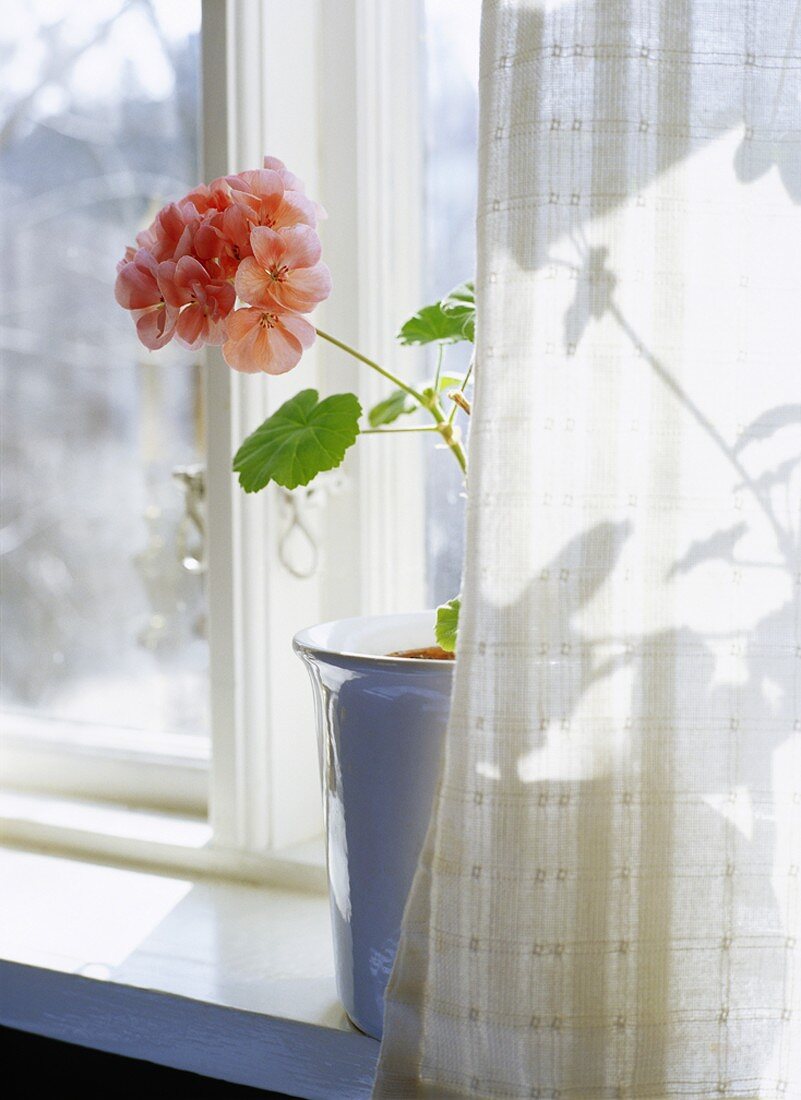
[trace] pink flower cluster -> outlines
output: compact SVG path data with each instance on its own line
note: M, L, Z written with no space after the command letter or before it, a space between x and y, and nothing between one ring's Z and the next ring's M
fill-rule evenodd
M165 205L149 228L137 235L137 249L129 248L119 264L114 293L119 304L132 312L140 340L149 349L161 348L173 338L193 351L205 344L221 345L227 363L238 371L280 374L292 369L315 338L315 328L303 317L330 295L330 272L321 259L321 244L315 228L322 209L305 195L303 183L276 158L265 157L264 168L229 176L199 187L178 202Z

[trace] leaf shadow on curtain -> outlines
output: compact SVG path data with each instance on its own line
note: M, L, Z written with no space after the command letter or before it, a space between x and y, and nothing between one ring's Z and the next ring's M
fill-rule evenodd
M748 494L772 531L777 555L769 560L753 561L737 547L748 540L749 523L739 522L695 540L665 574L666 585L713 562L728 565L736 582L739 570L760 568L785 574L793 597L752 625L744 641L739 630L724 638L687 628L625 640L635 671L631 724L639 736L640 855L650 877L638 913L639 945L651 944L636 960L636 1003L668 1003L677 931L688 950L704 947L705 936L719 934L720 959L700 953L694 993L712 1009L711 997L718 996L721 1049L736 1041L758 1043L767 1058L774 1050L790 1010L786 960L776 948L788 930L780 898L768 874L777 864L775 767L781 767L780 752L797 726L797 669L791 644L801 617L798 579L801 562L801 542L792 522L792 479L801 466L801 454L794 453L766 469L751 473L745 460L751 444L801 426L801 406L789 404L765 410L748 425L734 444L728 444L713 422L691 399L660 359L647 348L615 300L616 275L606 267L607 249L587 248L583 268L575 271L578 291L564 318L565 347L577 348L589 323L610 316L654 375L732 467L732 492ZM656 1010L647 1062L651 1080L668 1079L665 1021ZM741 948L745 932L755 947L755 966L736 989L728 959ZM709 810L693 822L697 864L682 834L688 824L679 811L683 797L689 806L700 794ZM741 658L735 681L717 676L721 641L731 646L730 656ZM730 751L698 751L707 727L721 740L739 740L736 760ZM671 737L664 737L648 721L654 715L673 716ZM751 1002L746 983L758 981L761 1009L741 1015ZM726 864L704 866L703 852L727 852ZM583 826L608 832L609 823L595 821ZM721 726L720 714L730 714L729 727ZM747 930L739 927L746 912L751 922ZM674 896L684 877L687 893ZM622 872L610 864L606 870L611 877ZM591 1056L604 1057L602 1041ZM798 866L790 865L784 872L798 875ZM591 906L594 886L582 904ZM699 711L696 700L709 701ZM739 729L751 728L744 740ZM742 1018L733 1019L733 1004ZM593 859L598 847L590 841Z
M685 626L636 637L586 638L573 619L615 571L623 543L636 532L625 523L595 525L564 546L545 573L583 578L572 598L563 591L551 600L536 581L509 607L495 612L498 636L558 642L563 659L553 663L559 688L541 666L531 666L528 683L519 683L519 669L501 672L495 695L539 699L539 734L532 714L530 751L516 761L517 779L531 793L518 807L524 835L534 836L536 849L522 854L526 875L542 864L542 905L562 905L575 942L533 944L532 987L544 990L530 1027L550 1030L554 1043L580 1039L581 1054L572 1064L589 1079L560 1083L582 1088L605 1077L597 1067L625 1056L631 1015L648 1030L649 1044L638 1049L635 1087L671 1079L671 1060L684 1032L691 1042L694 1010L719 1022L716 1056L724 1074L731 1045L750 1044L765 1067L777 1049L786 1019L786 958L781 951L787 916L769 870L776 865L776 771L794 727L798 688L797 655L787 643L801 618L801 546L792 515L792 485L801 457L796 453L767 469L751 472L748 445L801 423L801 407L790 404L763 410L732 445L647 345L616 299L618 280L605 246L589 246L581 228L624 205L708 144L743 127L731 172L745 186L775 168L792 203L801 202L798 138L788 139L781 109L782 65L756 75L764 84L744 116L743 69L721 66L716 80L695 88L688 65L665 65L660 71L652 118L619 120L627 80L635 68L659 59L663 31L677 53L678 28L684 27L689 57L695 5L689 0L660 7L652 40L634 48L617 71L597 64L592 93L592 118L617 120L607 128L576 118L572 103L558 103L546 79L555 58L567 57L578 68L580 27L593 27L589 40L613 42L630 23L627 3L561 5L552 13L521 9L514 39L504 46L516 62L506 112L514 107L516 138L549 120L554 142L581 141L570 194L549 179L547 164L531 164L529 141L510 141L506 167L510 209L524 195L540 212L504 242L523 272L560 264L552 249L561 240L575 241L582 261L572 268L577 290L563 317L564 354L581 357L581 342L591 323L612 320L639 356L640 369L650 371L731 467L732 491L749 495L775 536L776 557L752 562L738 550L750 531L747 520L707 532L678 555L664 577L666 586L714 563L781 573L791 596L752 625L745 638ZM572 746L571 718L598 681L627 670L630 676L630 716L616 763L631 780L626 790L616 787L597 741L613 743L616 730L584 726L592 744ZM559 830L570 820L577 840L575 889L559 902L550 871L563 846ZM673 987L676 952L696 953L699 965L684 997ZM492 926L514 938L513 891L493 900ZM574 967L565 979L564 955L605 942L605 961ZM575 756L576 776L584 775L579 796L573 779L554 780L548 762L549 745L563 763ZM647 154L631 163L631 135L639 129L649 143ZM794 14L774 12L790 29L788 55L799 34ZM735 680L720 677L721 651L739 666ZM569 1014L577 1031L563 1041L559 1005ZM733 26L732 56L751 32L747 26ZM497 759L494 774L508 784L509 762ZM705 852L726 853L725 861L706 862ZM526 65L544 67L544 75L534 80ZM748 929L737 926L744 911L754 919ZM630 921L630 937L610 934ZM760 1006L754 1006L748 983L759 989ZM604 142L604 158L592 155L597 141ZM572 26L575 38L566 44L563 30ZM602 656L618 644L622 656ZM667 1018L665 1006L685 1006Z
M541 904L552 908L541 942L531 943L531 988L537 991L530 1015L519 1023L555 1036L570 1022L575 1050L576 1087L587 1087L605 1063L618 1058L635 1017L649 1040L639 1049L636 1087L669 1079L677 1035L691 1031L693 1012L718 1017L721 1062L730 1043L749 1043L770 1059L784 1023L773 1007L784 1003L785 961L776 945L787 931L770 876L776 849L773 769L793 722L796 685L793 658L777 662L776 637L790 637L798 617L798 602L789 602L760 621L749 634L742 661L744 674L736 686L715 681L721 641L687 628L638 637L588 638L573 624L582 607L613 574L631 525L600 523L570 542L521 598L499 614L499 635L528 638L562 656L530 666L522 681L519 668L501 669L494 689L498 698L536 698L528 751L515 761L516 783L502 754L481 770L496 775L510 807L502 828L534 839L520 855L520 878L539 881ZM582 701L601 680L627 670L631 673L631 708L622 739L612 719L590 724L580 714ZM709 751L714 740L736 736L715 717L709 730L696 700L707 699L709 716L730 710L733 723L754 726L731 776L731 755ZM666 1018L664 1008L676 994L671 952L697 952L698 962L683 1014ZM515 885L492 898L490 922L500 940L519 940ZM731 547L715 532L707 546L695 546L675 567L679 573L719 558L737 564ZM743 950L753 951L754 967L733 982L727 960ZM553 941L555 905L570 933ZM759 1006L749 1003L748 983L759 980ZM737 924L746 909L754 918L746 930ZM726 852L725 864L708 858L706 852ZM766 721L766 686L769 682L771 713ZM514 787L528 791L524 800L514 798ZM572 760L575 777L563 773ZM586 953L587 963L569 957ZM669 737L660 722L671 722Z

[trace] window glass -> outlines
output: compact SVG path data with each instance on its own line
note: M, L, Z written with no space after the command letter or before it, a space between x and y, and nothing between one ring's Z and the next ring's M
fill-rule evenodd
M207 655L200 533L187 508L186 485L204 456L201 377L196 357L172 344L155 356L137 343L130 317L112 297L116 262L161 204L188 191L198 180L200 0L4 0L0 39L4 77L0 91L0 186L2 190L2 265L0 269L2 452L2 637L0 696L5 711L148 731L203 732L207 724Z
M477 184L477 97L479 48L480 0L425 0L424 120L426 125L424 283L427 302L438 299L459 283L473 276L475 261L475 211ZM428 599L435 605L457 594L460 585L463 545L464 498L458 469L448 451L429 449L426 492L428 584ZM467 345L446 349L444 366L457 371L466 371L470 356ZM433 374L437 362L433 356L429 367Z

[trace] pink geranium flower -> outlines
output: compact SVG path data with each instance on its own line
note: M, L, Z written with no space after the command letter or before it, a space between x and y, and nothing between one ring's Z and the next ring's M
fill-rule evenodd
M243 208L249 220L255 225L276 229L301 224L316 225L316 215L315 204L299 191L287 189L279 172L269 169L247 171L227 177L232 200Z
M130 259L126 258L120 262L115 286L115 296L118 303L133 313L139 338L144 345L153 351L164 346L173 337L178 316L178 309L167 303L158 281L158 263L150 252L141 248Z
M320 261L321 245L316 232L308 225L299 225L275 231L264 226L252 229L250 240L253 256L242 261L237 272L235 283L237 293L242 300L256 306L273 306L302 313L309 312L330 294L332 285L330 273L326 265Z
M304 351L315 341L315 330L306 320L296 314L262 308L246 307L235 310L227 320L228 338L223 347L223 354L227 363L238 371L250 373L261 371L274 375L285 373L297 365Z
M136 236L137 248L128 248L119 264L115 292L118 302L132 313L140 340L151 349L162 347L174 336L185 346L194 350L205 344L224 345L224 356L236 370L281 374L295 366L315 337L315 329L299 314L308 313L331 293L329 269L320 261L321 247L314 226L323 209L305 195L303 182L276 158L266 157L262 169L230 175L197 187L181 200L162 207L150 226ZM237 293L249 307L235 310Z
M176 325L176 336L183 345L193 351L204 344L221 345L227 337L225 320L235 305L235 292L233 287L226 279L214 279L198 260L190 256L184 256L176 262L164 261L158 265L157 275L159 286L167 304L180 310Z

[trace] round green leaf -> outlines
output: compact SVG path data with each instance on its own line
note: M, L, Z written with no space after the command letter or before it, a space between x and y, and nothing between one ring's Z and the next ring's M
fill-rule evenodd
M464 339L462 320L457 316L450 315L443 310L441 301L424 307L406 321L399 331L397 338L402 345L421 345L433 343L453 343Z
M256 492L272 481L288 489L308 484L319 472L340 466L348 447L353 445L359 433L358 421L363 410L354 394L337 394L320 401L317 390L306 389L293 396L246 438L235 455L233 468L239 475L239 483L246 492Z

